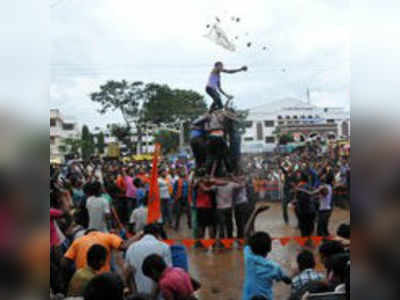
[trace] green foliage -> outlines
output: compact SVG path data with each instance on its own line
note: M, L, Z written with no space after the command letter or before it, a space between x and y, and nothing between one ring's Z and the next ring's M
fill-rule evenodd
M97 134L97 142L96 146L98 151L98 153L103 154L104 154L105 146L105 141L104 134L105 133L101 132Z
M161 147L162 150L164 154L168 154L173 153L177 151L179 147L179 137L180 136L175 133L164 130L160 130L159 132L154 135L154 139L155 143L160 143Z
M141 82L136 82L130 83L124 80L120 81L109 81L105 84L100 86L100 90L90 95L91 100L101 105L100 113L104 114L110 111L120 110L127 126L113 125L111 129L112 134L120 141L127 145L129 149L133 149L140 145L142 140L142 125L146 123L161 125L172 124L180 122L185 122L185 132L187 132L191 121L207 111L207 105L203 96L196 92L191 90L173 89L167 85L163 85L155 83L150 83L145 85ZM138 145L133 145L131 141L131 124L133 121L137 125Z
M82 143L81 147L82 151L82 159L86 161L88 161L90 159L91 155L93 155L95 151L95 145L93 137L89 130L89 129L85 124L82 129L82 133L81 137Z
M63 148L59 150L64 153L68 153L79 154L80 150L82 146L82 140L80 139L67 138L63 140L63 145L59 147L61 147Z
M196 92L191 90L172 89L167 85L161 85L154 83L150 83L145 86L144 93L146 99L143 105L143 119L152 123L158 124L163 123L172 123L180 121L189 122L207 111L207 106L203 96Z
M282 145L286 145L286 144L294 142L294 138L292 134L283 134L279 136L279 144Z
M131 128L128 126L121 125L117 124L110 124L112 125L108 125L111 135L115 137L120 142L126 145L130 150L134 151L136 148L134 144L133 146L132 139Z
M91 100L100 104L102 108L98 111L102 114L104 114L110 110L113 111L119 110L127 123L129 125L129 119L133 118L138 116L140 109L140 103L143 99L143 82L137 82L129 83L125 80L119 81L110 80L105 84L100 86L100 91L92 93L90 95Z

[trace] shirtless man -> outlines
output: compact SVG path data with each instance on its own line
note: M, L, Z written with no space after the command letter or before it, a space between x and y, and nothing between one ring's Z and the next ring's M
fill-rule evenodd
M233 99L233 96L227 94L222 90L220 77L222 72L231 74L236 73L242 71L247 71L247 67L243 66L242 68L229 70L225 69L222 62L216 62L210 74L206 89L207 94L213 99L213 103L210 108L210 112L219 109L223 109L223 104L220 95L220 93L229 99Z

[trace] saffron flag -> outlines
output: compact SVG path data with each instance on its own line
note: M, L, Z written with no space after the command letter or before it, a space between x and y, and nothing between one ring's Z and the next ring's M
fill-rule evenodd
M150 183L149 195L148 210L147 223L150 224L158 221L161 215L160 210L160 195L158 183L158 162L160 155L160 148L161 148L160 144L156 144L154 153L153 157L152 168Z

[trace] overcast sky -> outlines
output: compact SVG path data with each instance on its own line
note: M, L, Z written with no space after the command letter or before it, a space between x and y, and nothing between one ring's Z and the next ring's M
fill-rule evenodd
M64 114L74 116L79 123L93 126L104 126L109 123L122 121L118 113L101 115L97 112L98 106L90 101L88 95L109 79L165 83L177 88L193 89L203 94L206 81L212 65L217 60L223 61L228 69L248 65L248 73L224 74L222 83L225 90L234 95L236 105L242 108L249 108L291 95L305 100L307 86L311 91L312 103L330 106L350 106L349 99L350 62L349 53L349 14L348 1L342 0L301 0L284 0L276 1L256 0L246 1L220 0L216 1L178 0L161 1L157 0L136 1L130 0L53 0L51 11L51 25L52 41L50 107L61 109ZM212 23L218 15L222 21L221 26L231 38L240 37L235 43L239 50L232 53L214 44L202 36L207 32L206 25ZM234 23L229 19L233 16L240 17L240 23ZM252 42L252 47L246 47L246 42ZM265 46L269 48L265 51L261 49Z

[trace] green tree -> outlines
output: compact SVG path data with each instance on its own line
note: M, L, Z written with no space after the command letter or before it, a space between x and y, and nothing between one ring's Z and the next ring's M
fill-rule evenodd
M93 156L95 149L95 145L92 134L91 134L87 125L84 125L82 128L82 136L81 134L82 143L81 147L82 151L82 158L83 160L88 161L90 158L92 154Z
M179 122L189 122L207 111L207 105L203 96L196 92L191 90L173 89L166 85L160 85L155 83L151 83L146 85L144 89L145 99L143 106L143 119L152 123L159 124L167 124Z
M283 134L279 136L279 144L282 145L286 145L286 144L294 142L294 138L292 134L286 133L288 134Z
M179 146L179 135L175 133L165 130L160 130L159 132L154 135L154 139L155 143L160 143L161 147L162 150L164 154L168 154L176 152Z
M134 121L137 125L141 120L140 113L141 104L144 100L143 87L143 83L138 81L129 84L126 80L118 81L111 80L100 86L100 90L90 94L91 100L102 105L98 112L104 114L110 111L120 111L121 114L125 122L124 136L119 135L130 149L134 148L130 139L125 136L130 134L131 125ZM140 126L138 126L139 143L142 137Z
M75 154L79 154L82 146L82 140L77 138L67 138L63 139L63 144L65 151L60 150L63 152Z
M105 133L101 132L97 134L97 141L96 145L98 152L98 153L103 154L104 154L105 146L105 141L104 134Z

